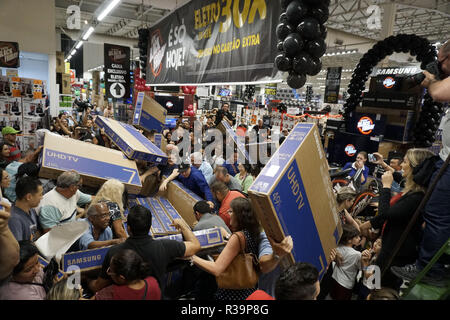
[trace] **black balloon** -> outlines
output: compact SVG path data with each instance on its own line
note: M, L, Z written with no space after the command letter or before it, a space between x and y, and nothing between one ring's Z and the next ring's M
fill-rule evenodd
M282 0L282 6L283 8L287 8L287 6L294 0Z
M308 12L308 10L307 6L305 6L303 2L296 0L295 0L288 5L286 11L289 22L294 25L298 25L303 18L305 17Z
M292 60L283 54L280 54L276 56L275 60L275 64L278 70L283 71L290 71L292 68Z
M293 70L297 73L302 74L306 73L308 68L311 64L312 58L308 53L302 52L302 53L296 56L293 60Z
M321 59L313 58L312 57L311 62L307 69L307 74L311 76L315 76L316 75L321 71L322 67L322 64L320 60Z
M295 33L290 33L286 38L283 43L283 46L284 50L288 56L293 57L302 51L304 44L304 43L302 39L299 34Z
M288 19L287 14L288 13L285 12L281 13L279 19L280 23L288 23Z
M325 39L326 39L328 31L326 27L322 24L321 26L320 24L320 32L321 30L320 38Z
M319 23L323 24L328 20L329 16L329 11L328 7L318 7L316 8L312 8L310 12L310 15L315 18L319 21Z
M277 46L277 50L280 51L284 51L283 42L284 41L279 41L281 42L278 42Z
M316 19L308 17L303 20L297 27L297 32L305 39L315 39L320 37L321 33L320 24Z
M287 83L290 87L294 89L298 89L304 86L306 82L306 77L304 74L300 74L293 72L291 72L288 77L287 79Z
M279 40L284 40L288 35L294 31L293 27L287 23L279 23L276 29L276 33Z
M324 40L322 39L316 39L318 40L313 40L308 42L306 46L306 49L310 55L311 54L314 57L319 58L323 56L326 51L326 44Z

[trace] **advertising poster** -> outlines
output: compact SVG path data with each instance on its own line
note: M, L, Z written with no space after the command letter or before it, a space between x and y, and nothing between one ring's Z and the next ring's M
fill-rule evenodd
M275 76L277 72L274 62L277 51L276 47L277 41L276 28L281 10L280 1L258 0L227 0L217 1L193 0L173 12L150 29L147 70L147 82L157 85L162 84L199 84L267 81Z

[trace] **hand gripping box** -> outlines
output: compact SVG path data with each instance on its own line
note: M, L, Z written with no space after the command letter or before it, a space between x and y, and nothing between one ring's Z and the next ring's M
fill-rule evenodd
M292 253L284 259L283 264L285 266L298 262L308 262L316 266L322 278L329 262L331 250L336 247L342 232L342 228L339 221L337 207L329 175L327 162L316 124L302 123L297 125L258 176L248 191L253 207L267 235L279 242L286 236L292 236L294 244Z
M159 194L161 198L165 198L169 201L172 206L190 227L192 228L197 221L194 215L193 211L193 207L195 203L205 199L203 199L190 190L183 186L183 184L176 180L172 180L168 185L167 190Z
M97 116L95 122L100 128L104 129L105 133L122 151L129 159L143 160L159 164L165 164L167 161L167 155L158 148L135 128L131 125L108 118Z
M167 114L167 110L152 98L148 96L143 92L139 92L137 96L135 109L133 119L133 125L148 131L155 130L158 132L162 132L163 128L164 128Z
M77 171L83 178L83 183L88 186L99 187L107 180L113 178L117 179L125 184L128 192L132 194L138 194L142 188L136 163L126 158L122 152L115 150L50 133L45 133L43 150L40 160L41 167L39 175L44 178L55 179L64 171L73 170Z

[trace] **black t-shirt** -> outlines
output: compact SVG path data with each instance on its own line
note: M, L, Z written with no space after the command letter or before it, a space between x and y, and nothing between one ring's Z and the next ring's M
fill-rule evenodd
M155 240L150 236L143 236L139 237L130 237L123 243L112 247L107 253L103 262L100 276L104 279L111 279L106 272L110 265L110 261L114 254L124 249L130 249L135 251L142 257L145 262L149 263L153 271L154 275L158 281L162 291L164 288L164 277L168 265L177 258L180 258L184 256L186 250L185 243L173 240Z

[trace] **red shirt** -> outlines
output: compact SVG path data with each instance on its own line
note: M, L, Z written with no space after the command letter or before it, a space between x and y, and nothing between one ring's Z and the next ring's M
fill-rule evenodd
M246 300L275 300L275 299L264 291L262 290L257 290L249 296Z
M230 224L230 216L228 212L229 208L230 210L230 204L233 199L241 197L244 198L246 197L239 192L237 191L229 191L225 198L222 200L220 209L219 210L219 215L224 221L229 228L231 227Z
M391 207L402 197L403 193L401 192L399 193L393 197L392 197L390 201L390 205ZM383 235L385 227L386 227L387 221L383 224L383 225L381 233L381 235Z
M7 159L6 157L7 160L12 162L13 161L17 161L21 159L22 158L21 151L17 144L16 144L13 146L12 146L8 144L10 151L10 155Z
M121 286L113 284L103 289L96 293L96 300L156 300L161 300L161 292L157 280L153 277L148 277L144 280L147 282L147 291L146 295L144 299L145 291L145 286L139 290L133 289L125 285L121 285Z

